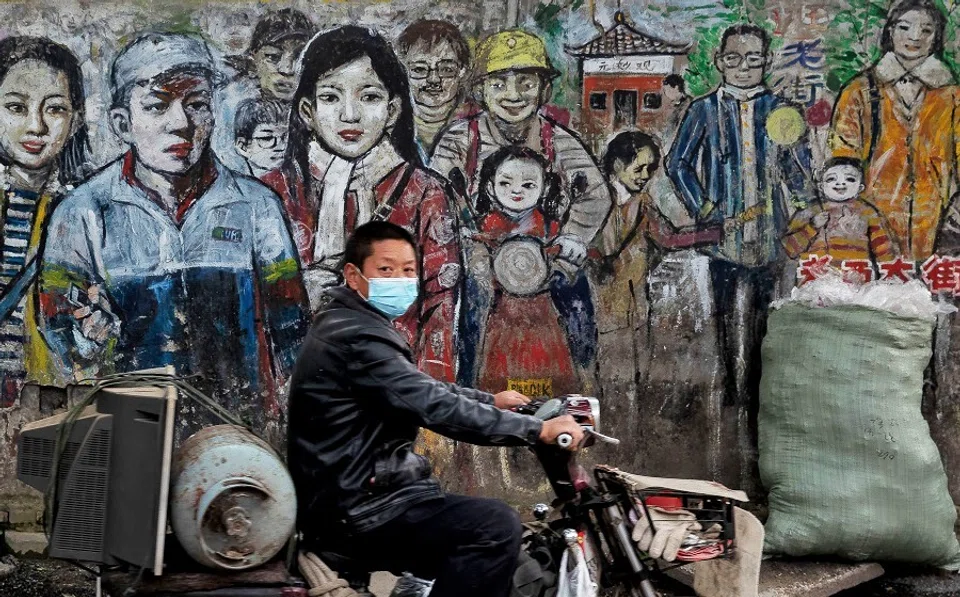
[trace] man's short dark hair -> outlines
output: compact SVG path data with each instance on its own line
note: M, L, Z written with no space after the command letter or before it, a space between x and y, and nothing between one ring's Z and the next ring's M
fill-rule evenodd
M343 261L344 265L351 264L362 270L364 261L373 254L373 245L377 242L387 240L396 240L405 241L417 252L416 241L411 233L402 227L386 221L372 221L357 227L346 243Z
M661 151L659 145L653 137L640 131L627 131L619 134L609 142L603 160L603 168L606 175L611 177L615 172L615 165L618 160L624 165L631 163L642 149L648 148L653 152L654 162L651 168L651 173L660 167Z
M752 36L761 40L763 54L766 55L769 51L771 41L768 33L761 27L751 24L740 24L729 27L725 30L722 36L718 52L723 53L730 38L737 36Z
M419 20L408 26L400 35L397 40L397 48L401 54L405 54L418 43L424 43L429 49L442 42L449 43L461 64L465 66L470 66L470 50L467 41L459 29L451 23L439 20Z
M267 124L274 124L286 127L289 114L289 104L279 100L269 99L246 99L239 104L234 124L235 138L247 141L251 140L258 125Z
M682 76L678 74L671 74L664 78L663 85L673 87L679 89L683 93L685 93L685 82Z

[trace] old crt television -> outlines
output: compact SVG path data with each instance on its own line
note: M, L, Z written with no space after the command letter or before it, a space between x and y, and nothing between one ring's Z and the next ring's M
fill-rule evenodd
M71 428L59 465L57 486L58 504L50 538L49 555L55 558L113 565L124 563L151 570L159 576L162 572L174 423L177 393L175 388L133 385L99 390L94 402L81 413ZM47 491L52 473L59 429L66 413L25 425L18 439L18 479L41 491Z

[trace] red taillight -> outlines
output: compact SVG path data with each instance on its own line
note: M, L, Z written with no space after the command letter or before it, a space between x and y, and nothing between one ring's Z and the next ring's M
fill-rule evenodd
M645 504L649 507L654 506L666 509L683 509L683 500L678 497L673 497L661 495L662 496L651 496L645 498Z

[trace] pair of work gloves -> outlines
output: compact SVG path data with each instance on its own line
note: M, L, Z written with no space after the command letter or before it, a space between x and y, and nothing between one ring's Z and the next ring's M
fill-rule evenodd
M633 527L632 537L642 551L655 558L670 562L675 561L682 546L689 537L689 544L719 539L722 530L721 526L715 523L705 530L693 513L679 508L669 509L657 506L647 506L651 517L641 515ZM653 527L649 522L653 518ZM638 511L644 512L641 506Z

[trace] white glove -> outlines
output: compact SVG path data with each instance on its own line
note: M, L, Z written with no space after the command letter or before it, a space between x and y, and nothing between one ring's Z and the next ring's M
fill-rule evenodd
M560 234L552 243L560 248L559 258L578 266L582 265L587 256L587 246L580 237L572 234Z
M656 531L651 528L649 520L646 516L641 516L633 528L632 537L638 544L639 548L654 558L660 558L666 561L670 562L675 560L683 540L691 532L700 531L702 527L693 513L680 509L666 509L656 506L648 506Z

